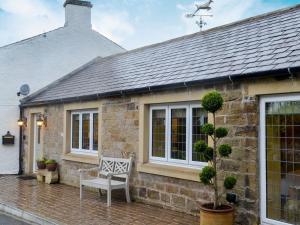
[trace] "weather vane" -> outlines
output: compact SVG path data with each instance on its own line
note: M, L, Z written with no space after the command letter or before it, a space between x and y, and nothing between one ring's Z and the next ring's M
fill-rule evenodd
M214 15L202 14L197 14L200 10L204 10L208 11L212 9L211 8L210 6L213 1L214 0L209 0L208 2L200 5L195 3L196 9L193 13L190 14L186 14L186 17L189 18L199 17L199 21L196 21L196 24L199 26L200 30L201 32L203 28L208 23L204 22L203 17L211 17Z

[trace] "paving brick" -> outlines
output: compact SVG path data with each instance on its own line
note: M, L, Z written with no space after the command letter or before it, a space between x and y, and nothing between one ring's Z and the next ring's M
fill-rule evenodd
M39 183L35 180L23 180L19 179L15 176L2 176L0 179L0 203L13 207L16 207L27 212L32 213L38 216L49 219L63 225L89 225L93 224L106 225L163 225L167 224L178 225L186 225L184 224L199 225L199 218L185 214L140 203L126 203L123 195L120 196L119 193L113 194L112 207L106 207L106 196L99 197L98 193L85 190L83 201L79 200L79 189L77 188L61 184L48 185ZM182 199L175 198L175 203L182 204Z

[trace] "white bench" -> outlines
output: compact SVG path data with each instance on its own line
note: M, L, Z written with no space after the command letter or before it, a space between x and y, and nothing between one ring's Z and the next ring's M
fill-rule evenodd
M129 178L131 170L132 164L132 156L128 159L120 158L105 157L101 156L99 167L88 169L79 169L80 175L80 199L82 199L83 186L86 186L99 189L99 191L103 190L107 190L107 206L111 206L111 191L115 189L125 189L126 195L126 199L128 203L130 202L129 187ZM88 177L84 176L93 171L97 171L97 176L92 177L90 176ZM112 179L114 178L118 178L118 180Z

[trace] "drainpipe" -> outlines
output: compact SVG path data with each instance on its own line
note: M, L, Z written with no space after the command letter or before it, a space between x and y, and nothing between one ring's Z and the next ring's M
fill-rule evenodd
M20 126L19 129L19 170L18 175L22 175L23 173L23 160L22 156L23 148L23 126ZM20 111L20 118L23 118L23 108L20 106L19 105Z

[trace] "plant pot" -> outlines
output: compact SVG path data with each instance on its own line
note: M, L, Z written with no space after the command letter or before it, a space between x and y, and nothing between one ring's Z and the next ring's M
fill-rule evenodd
M203 204L200 208L200 225L233 225L234 223L234 209L232 206L228 205L222 205L217 209L214 210L213 207L213 203L209 203L207 204Z
M39 170L47 169L46 168L46 166L45 162L39 161L37 161L37 166Z
M46 167L48 171L55 171L57 168L57 163L48 163L47 165L46 163Z

